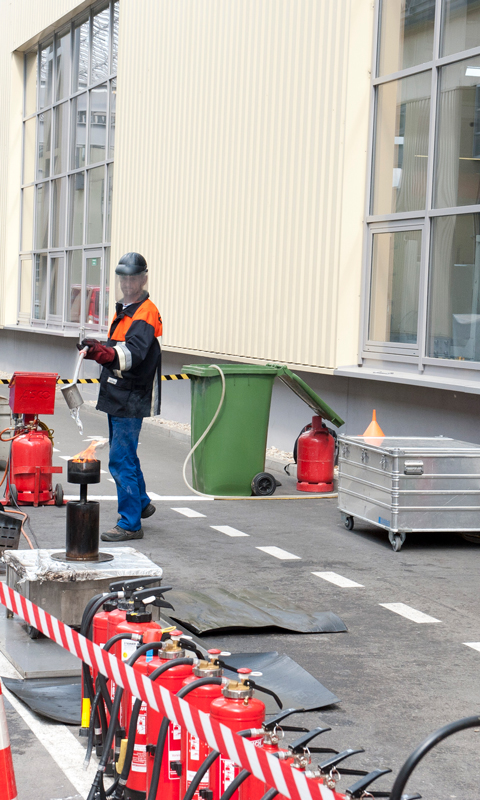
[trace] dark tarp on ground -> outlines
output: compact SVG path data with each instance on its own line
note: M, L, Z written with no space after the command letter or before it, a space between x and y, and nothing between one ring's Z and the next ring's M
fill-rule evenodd
M176 609L170 615L175 621L197 634L238 632L238 629L262 629L276 627L290 632L307 633L334 633L347 631L345 624L337 615L329 611L323 612L319 611L307 612L298 607L284 596L269 591L259 592L243 589L240 596L218 587L211 587L207 593L192 591L186 592L175 590L168 594L168 599Z
M262 676L253 678L256 682L274 691L279 697L284 708L295 707L312 711L339 702L338 698L321 684L314 677L286 655L280 655L276 651L264 653L240 653L225 657L225 661L235 668L248 667L255 672L262 672ZM2 678L4 685L14 694L35 712L42 716L67 725L80 725L81 695L81 677L77 678L58 678L19 680ZM277 703L268 695L258 691L257 696L265 702L267 715L278 712ZM226 676L235 674L225 671Z
M80 725L81 719L81 677L76 678L53 678L21 680L2 678L2 681L6 688L14 694L35 712L42 716L69 725Z

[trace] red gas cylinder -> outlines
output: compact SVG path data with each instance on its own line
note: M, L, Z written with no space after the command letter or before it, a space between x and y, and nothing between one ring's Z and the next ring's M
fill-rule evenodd
M186 730L182 730L181 751L182 772L180 786L180 798L184 796L196 773L211 751L206 742ZM191 690L184 699L199 710L209 714L211 704L214 699L221 697L221 686L207 684ZM213 649L208 651L211 657L211 661L201 660L193 669L193 674L184 680L183 686L191 684L201 678L207 678L222 677L224 671L215 663L215 659L222 651ZM192 800L199 800L199 791L209 787L209 770L203 777Z
M172 721L169 726L157 791L155 796L157 800L180 800L181 744L181 727ZM147 714L147 795L149 794L154 760L154 749L156 745L163 715L149 708ZM168 661L184 658L187 654L178 641L183 634L180 630L170 632L170 638L163 642L162 650L158 654L159 662L154 664L152 660L148 666L148 675L152 674L159 665ZM192 665L182 664L173 667L155 679L155 683L164 687L174 695L181 689L185 679L192 674Z
M47 432L43 430L31 430L14 438L11 447L9 483L15 485L18 493L18 501L34 504L34 497L38 491L38 496L35 500L41 503L50 500L52 496L52 476L51 472L53 447ZM49 472L42 471L42 468L50 468Z
M210 708L210 715L214 720L227 726L234 732L250 729L256 729L260 732L250 739L259 747L263 741L262 728L265 717L265 706L263 702L253 696L253 689L247 686L243 681L247 679L252 670L246 668L238 669L239 681L231 680L222 688L222 696L212 701ZM213 794L213 800L218 800L241 770L234 762L221 755L210 770L210 788ZM263 785L257 778L249 777L244 782L238 791L233 794L232 800L248 800L252 796L262 796Z
M300 435L298 440L297 459L297 490L309 492L333 492L333 482L335 451L335 440L324 424L322 418L315 415L312 419L312 427Z

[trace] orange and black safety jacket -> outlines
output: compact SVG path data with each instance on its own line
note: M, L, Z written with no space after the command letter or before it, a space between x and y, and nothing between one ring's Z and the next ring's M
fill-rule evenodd
M162 334L162 321L158 310L145 291L137 303L130 304L124 308L121 302L116 304L116 313L109 330L107 344L115 349L115 360L102 368L100 379L100 387L97 408L111 415L126 418L141 418L160 414L161 386L161 350L158 339Z

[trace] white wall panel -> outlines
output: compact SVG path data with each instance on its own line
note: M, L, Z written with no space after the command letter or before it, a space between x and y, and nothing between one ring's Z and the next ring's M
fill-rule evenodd
M150 290L164 317L164 346L253 359L270 359L316 367L335 367L338 343L344 358L356 360L362 224L364 205L368 108L373 18L372 3L362 0L165 0L142 0L142 13L138 14L138 0L121 0L119 83L112 243L114 258L133 248L145 254L150 266ZM342 213L343 195L351 185L356 204L347 218ZM340 291L345 280L353 289L339 321ZM349 114L346 99L351 98L357 113L363 99L363 115ZM349 60L349 48L355 44L355 60ZM352 170L345 182L345 158ZM344 234L351 245L341 251Z

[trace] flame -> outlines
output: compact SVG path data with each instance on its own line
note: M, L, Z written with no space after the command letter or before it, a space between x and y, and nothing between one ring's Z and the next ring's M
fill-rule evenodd
M97 440L91 442L89 446L83 451L75 455L71 460L77 463L83 463L87 461L93 461L98 460L95 456L95 452L96 448L105 444L105 440Z

